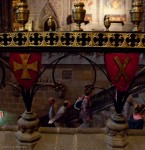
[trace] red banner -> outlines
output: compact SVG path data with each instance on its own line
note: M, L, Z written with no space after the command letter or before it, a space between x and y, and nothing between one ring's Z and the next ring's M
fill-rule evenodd
M40 53L10 53L10 63L11 69L18 82L26 89L30 89L33 84L36 80L38 76L38 74L40 70L42 54Z
M119 91L126 91L129 85L133 79L135 75L136 71L138 67L139 57L140 54L138 53L108 53L110 54L105 54L104 58L105 60L106 69L110 78L112 82L116 87Z

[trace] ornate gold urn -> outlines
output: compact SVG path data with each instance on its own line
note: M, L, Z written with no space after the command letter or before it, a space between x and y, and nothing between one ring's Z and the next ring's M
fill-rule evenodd
M30 13L27 7L28 7L26 0L21 0L20 3L17 4L17 8L15 12L16 14L16 18L17 22L21 24L23 26L19 28L19 31L28 31L25 29L25 25L28 21L29 17L29 13Z
M49 20L47 22L48 28L49 26L49 31L55 31L56 27L53 17L54 16L49 16Z
M140 32L141 31L140 24L142 22L144 10L143 9L143 4L142 0L134 0L134 2L132 4L132 9L130 11L131 19L132 23L133 21L134 27L132 31L136 32Z
M109 31L109 28L111 24L109 16L105 15L104 18L104 26L106 27L106 31Z
M84 3L80 2L75 4L74 3L74 7L75 7L73 11L72 9L72 14L74 22L76 23L76 27L74 31L83 31L83 29L81 27L81 23L84 22L85 14L86 14L86 10L82 8L85 6Z

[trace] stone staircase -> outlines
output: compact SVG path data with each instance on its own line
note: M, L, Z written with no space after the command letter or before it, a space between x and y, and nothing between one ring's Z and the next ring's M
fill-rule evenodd
M144 104L145 104L145 93L140 93L138 97L138 102Z
M106 122L110 117L111 115L115 110L113 103L111 107L109 108L111 109L105 110L103 110L99 112L93 114L92 117L92 127L95 127L102 128L106 126ZM142 92L137 94L139 95L134 97L133 95L134 103L137 104L145 104L145 91L144 93ZM133 107L132 110L133 112Z
M106 126L106 122L108 118L110 118L111 115L115 109L114 106L112 98L105 92L104 91L100 91L102 92L98 93L91 98L92 102L92 107L90 109L90 114L92 117L92 127L97 127L101 128ZM69 110L64 117L66 118L64 119L67 126L68 127L78 127L81 123L79 119L79 111L73 108ZM135 104L145 104L145 91L141 90L142 91L137 90L133 93L131 93L133 97ZM113 94L114 87L112 87L108 89L108 93L109 92ZM46 119L43 119L43 117L41 122ZM48 122L47 120L46 124L47 127L47 122ZM45 125L41 125L44 127ZM132 108L132 110L131 113L133 110Z
M107 110L103 110L97 113L94 113L92 116L92 127L102 128L106 127L106 121L110 118L111 114L115 111L115 109L113 105L113 103L111 107L110 105L110 108Z

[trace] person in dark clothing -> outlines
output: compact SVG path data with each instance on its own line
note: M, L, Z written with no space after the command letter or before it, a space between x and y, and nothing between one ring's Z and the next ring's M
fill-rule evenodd
M143 116L145 112L145 105L144 104L139 104L141 105L137 105L135 108L134 112L131 117L130 117L128 121L129 127L131 129L143 129L144 125L144 121Z

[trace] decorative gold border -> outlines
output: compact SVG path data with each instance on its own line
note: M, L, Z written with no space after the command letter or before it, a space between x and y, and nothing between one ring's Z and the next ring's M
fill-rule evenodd
M145 33L127 32L103 32L95 31L91 32L87 31L89 32L18 32L4 33L0 33L0 48L7 47L35 47L81 47L85 47L92 48L90 47L103 48L145 48Z

